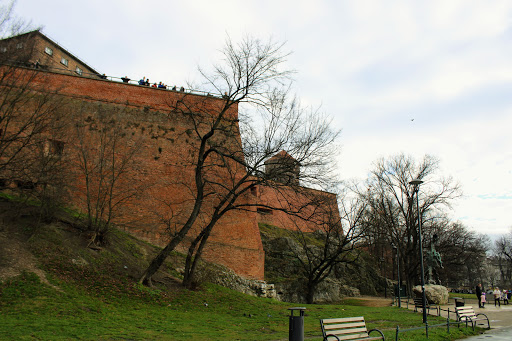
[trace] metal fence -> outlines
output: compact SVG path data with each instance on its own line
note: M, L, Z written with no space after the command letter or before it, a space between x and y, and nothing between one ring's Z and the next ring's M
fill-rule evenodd
M38 70L52 72L88 78L132 85L144 87L159 90L181 92L205 96L210 96L219 98L223 95L214 94L200 90L192 89L181 86L174 85L163 88L160 88L149 85L143 85L139 84L139 80L131 79L126 76L122 77L112 76L104 74L90 73L83 71L79 72L60 67L29 63L12 61L3 62L1 63L19 67L36 69Z
M449 306L446 310L440 306L436 308L437 312L437 315L430 315L433 316L441 316L441 311L447 312L446 322L444 323L429 325L427 320L424 326L411 328L401 329L397 324L395 335L395 340L398 341L399 339L399 334L419 330L425 330L425 333L427 340L429 336L429 329L442 327L446 327L448 334L450 331L450 325L457 325L458 328L460 328L460 324L465 324L466 329L468 327L468 323L471 323L471 321L466 319L465 321L458 321L456 320L450 321L450 312L454 316L456 316L456 310L450 310ZM409 310L409 304L415 305L413 301L411 304L411 297L400 298L401 306ZM394 297L393 302L394 306L398 306L398 297ZM473 328L473 330L475 325L471 324Z

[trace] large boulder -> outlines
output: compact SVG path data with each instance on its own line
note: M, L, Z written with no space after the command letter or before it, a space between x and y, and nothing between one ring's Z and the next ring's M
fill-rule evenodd
M315 303L323 303L321 304L339 302L346 297L357 297L361 296L358 289L344 284L339 280L331 278L327 278L319 284L315 291L314 297L313 299ZM306 284L304 280L293 280L274 284L277 294L277 299L283 301L301 303L306 303L306 299L305 294L306 290L305 286Z
M448 290L446 287L439 285L425 285L425 290L426 298L429 303L438 305L443 304L447 304L449 295ZM421 286L416 286L413 288L413 292L417 298L422 296Z
M203 262L199 264L195 277L198 283L209 282L217 284L231 289L240 292L253 296L272 298L278 298L274 285L260 280L247 279L238 275L232 270L221 265Z

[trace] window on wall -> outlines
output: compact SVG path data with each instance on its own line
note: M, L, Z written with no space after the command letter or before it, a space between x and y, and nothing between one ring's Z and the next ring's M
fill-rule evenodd
M36 185L35 183L31 181L17 180L16 179L15 183L18 188L27 190L31 190L35 189Z
M68 59L67 59L63 57L62 59L61 57L61 64L66 65L64 66L68 66Z
M51 56L53 55L53 49L52 49L49 47L45 47L45 53Z
M16 48L18 49L22 49L23 47L23 43L17 43Z
M75 70L76 73L80 75L82 75L83 71L80 67L77 66Z
M45 144L44 148L44 152L46 156L54 156L58 157L62 156L64 148L65 143L62 141L52 139L48 139Z
M7 48L5 47L1 47L0 50L0 52L4 53L7 52Z
M259 207L258 206L257 211L258 213L263 214L272 214L272 210L270 209Z

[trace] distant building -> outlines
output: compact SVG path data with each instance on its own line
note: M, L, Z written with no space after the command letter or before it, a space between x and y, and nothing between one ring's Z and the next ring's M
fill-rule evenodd
M0 41L0 60L4 63L14 63L21 66L28 66L37 67L43 69L50 69L55 72L72 73L82 76L95 77L101 77L98 72L52 40L37 30L9 38Z

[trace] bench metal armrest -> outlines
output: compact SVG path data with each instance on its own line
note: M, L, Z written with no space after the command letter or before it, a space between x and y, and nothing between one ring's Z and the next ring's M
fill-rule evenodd
M467 327L468 322L472 324L473 324L473 319L469 316L463 316L458 318L459 322L465 322Z
M327 341L329 337L335 337L336 339L336 340L340 341L340 340L337 335L331 334L329 334L325 336L323 340L326 341Z
M457 319L461 322L470 321L471 323L472 319L470 316L469 316L462 316Z
M380 333L381 336L384 341L385 339L383 332L378 329L372 329L368 331L368 335L370 335L370 333L375 331L376 332Z
M490 321L486 314L482 313L477 313L479 314L476 314L477 319L480 316L484 316L488 323L488 329L490 329Z

